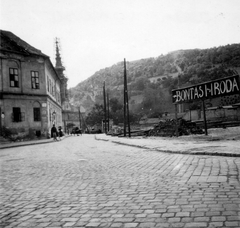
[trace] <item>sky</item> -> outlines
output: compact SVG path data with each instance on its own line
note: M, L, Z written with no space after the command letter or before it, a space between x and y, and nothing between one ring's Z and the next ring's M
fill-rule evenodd
M125 60L130 61L159 56L177 50L198 48L202 49L216 47L240 42L240 0L0 0L0 29L10 31L31 45L50 57L51 61L55 66L55 39L59 38L61 47L60 51L63 62L66 69L65 73L68 78L68 88L74 87L79 83L92 76L95 72Z

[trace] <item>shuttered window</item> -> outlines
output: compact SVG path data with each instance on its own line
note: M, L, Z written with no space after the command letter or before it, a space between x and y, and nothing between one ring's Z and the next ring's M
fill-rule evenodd
M37 71L31 71L31 77L32 89L39 89L40 88L39 83L39 75Z
M18 69L14 68L9 68L9 75L10 83L10 87L19 87L19 78Z

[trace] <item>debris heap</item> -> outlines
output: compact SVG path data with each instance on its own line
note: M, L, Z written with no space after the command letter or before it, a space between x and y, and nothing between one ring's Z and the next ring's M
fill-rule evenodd
M177 128L178 130L178 134L179 136L183 135L196 134L203 134L204 132L203 130L196 125L196 123L182 119L178 119L178 121L177 121L174 119L169 119L165 121L160 121L159 124L152 129L148 131L148 136L161 136L170 137L175 136L177 135L176 130ZM178 129L177 127L178 125Z

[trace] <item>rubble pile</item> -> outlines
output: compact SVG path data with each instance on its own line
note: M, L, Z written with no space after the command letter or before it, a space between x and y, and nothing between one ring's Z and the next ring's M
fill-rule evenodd
M174 119L169 119L165 121L160 121L159 124L152 129L148 131L148 136L162 136L169 137L176 136L177 134L176 129L178 129L178 134L180 136L184 135L197 134L203 134L204 132L203 130L196 125L196 123L182 119L178 119L178 121L177 121Z

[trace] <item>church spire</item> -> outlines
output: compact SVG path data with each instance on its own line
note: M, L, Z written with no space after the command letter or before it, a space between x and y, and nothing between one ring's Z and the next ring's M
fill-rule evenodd
M64 75L63 70L64 72L65 68L62 63L61 56L59 50L59 40L57 37L55 42L56 44L56 58L55 69L61 81L60 94L61 92L61 101L63 102L68 100L68 96L67 85L68 78Z
M57 37L55 42L56 44L56 59L55 57L56 61L55 68L58 69L62 69L62 73L65 69L65 67L63 66L59 50L59 41Z

